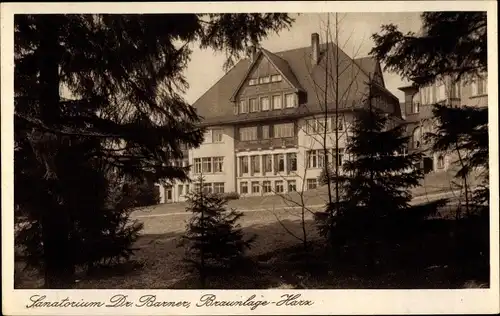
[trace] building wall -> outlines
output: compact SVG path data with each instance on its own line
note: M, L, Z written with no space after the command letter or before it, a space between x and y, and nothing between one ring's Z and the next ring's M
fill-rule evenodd
M464 81L454 84L450 78L446 78L443 82L444 86L439 90L442 83L436 83L427 87L418 89L414 88L405 88L405 102L404 104L406 116L407 131L410 138L409 148L411 151L414 142L413 135L415 128L423 126L422 131L424 133L430 131L429 122L433 116L432 109L434 103L441 102L453 106L469 106L488 107L487 92L487 87L484 91L479 91L477 82ZM456 154L433 153L428 150L425 153L433 159L433 171L438 172L445 171L449 169L453 162L457 160ZM415 104L418 104L418 113L414 113ZM487 80L483 83L487 86ZM440 156L444 157L440 162Z

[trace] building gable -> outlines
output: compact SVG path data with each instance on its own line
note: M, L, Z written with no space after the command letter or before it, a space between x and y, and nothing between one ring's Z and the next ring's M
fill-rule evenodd
M251 64L246 74L241 80L240 84L236 88L231 97L231 101L234 102L240 97L247 97L275 91L297 91L301 90L299 85L288 65L285 61L269 52L261 48L255 59Z

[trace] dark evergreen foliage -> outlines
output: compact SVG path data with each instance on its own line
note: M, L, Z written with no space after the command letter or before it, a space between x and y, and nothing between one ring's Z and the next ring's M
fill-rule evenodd
M316 219L320 233L330 241L337 249L353 242L371 243L381 240L390 241L398 238L408 231L409 227L414 227L418 222L434 212L443 201L417 207L411 207L409 203L412 198L410 189L418 185L423 174L415 165L421 158L421 154L417 152L404 155L399 154L408 141L408 137L403 136L403 126L388 128L388 118L377 109L361 109L356 114L356 118L352 130L352 137L346 148L351 158L342 164L342 175L338 178L341 185L341 198L326 207L325 212L316 214Z
M449 74L453 78L459 79L473 75L480 75L487 70L487 25L486 12L472 12L468 11L456 12L426 12L422 14L422 31L418 34L411 32L404 34L393 24L383 26L380 34L373 34L375 46L370 53L385 63L385 70L393 71L405 78L412 80L418 85L423 85L434 82L438 78Z
M16 214L20 214L36 224L31 238L21 239L36 244L29 248L41 250L47 288L65 288L72 280L77 249L73 238L77 229L97 231L97 223L110 221L108 216L118 219L119 215L104 215L107 186L105 173L112 169L121 177L129 177L149 183L161 182L167 179L187 180L187 168L172 166L169 161L182 158L181 143L193 148L201 144L203 131L196 126L200 120L195 110L184 101L181 95L188 85L183 75L191 52L188 44L199 41L202 47L210 47L218 51L227 51L229 59L234 58L253 41L259 41L268 35L290 25L292 21L286 14L201 14L128 14L122 15L58 14L22 15L15 16L15 65L14 69L15 105L15 202Z
M189 206L186 210L193 213L188 225L181 245L185 245L186 251L186 255L185 260L188 262L199 272L202 286L205 286L206 277L212 273L216 273L225 270L233 269L243 258L245 251L250 248L256 236L244 239L242 230L237 223L244 214L233 209L226 209L227 199L220 194L204 192L203 187L203 178L199 177L198 181L200 189L194 191L189 194L188 199Z

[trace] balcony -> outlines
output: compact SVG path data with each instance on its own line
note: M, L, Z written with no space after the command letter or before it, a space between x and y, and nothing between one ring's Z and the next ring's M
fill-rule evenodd
M288 138L274 138L257 140L247 141L237 141L235 144L235 149L239 151L248 150L252 150L276 148L285 148L296 147L298 144L298 137L290 137Z

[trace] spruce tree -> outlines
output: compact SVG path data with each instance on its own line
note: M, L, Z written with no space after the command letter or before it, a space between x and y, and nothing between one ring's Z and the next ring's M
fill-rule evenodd
M94 220L105 207L105 194L108 190L104 170L115 169L120 176L156 183L168 180L188 180L186 168L172 166L169 162L182 158L181 143L189 148L197 147L202 141L202 132L197 126L200 120L194 108L187 104L182 96L188 86L183 74L191 53L189 43L227 53L228 61L233 60L253 42L259 42L271 32L277 32L294 22L287 14L87 14L29 15L17 14L14 18L14 90L15 98L14 141L15 213L28 219L36 228L38 238L28 238L42 254L39 261L45 275L45 288L64 288L71 284L75 269L77 248L71 237L77 229L94 230ZM77 225L77 218L85 216L89 218ZM89 227L78 228L83 223Z
M238 222L244 214L233 209L227 209L227 199L220 194L206 192L203 186L203 178L199 176L197 186L199 187L189 194L188 199L189 205L186 210L192 212L192 216L188 223L185 235L183 236L181 245L185 246L186 252L185 260L195 268L199 274L201 286L205 288L207 277L213 273L234 269L243 258L245 251L250 248L256 236L244 239L242 230Z
M420 221L437 210L445 201L441 200L423 205L412 206L408 203L412 200L411 188L419 185L419 180L423 178L423 173L416 165L421 159L421 153L417 152L402 154L410 138L404 135L403 125L390 126L388 117L378 109L372 106L370 96L365 108L361 108L356 111L349 142L346 148L350 158L342 164L342 173L336 181L340 184L340 198L331 205L326 205L326 211L316 214L316 220L320 233L328 240L335 254L339 255L341 248L352 243L366 246L365 251L368 258L373 259L373 242L380 241L388 242L396 240L411 231L410 227L417 227Z

